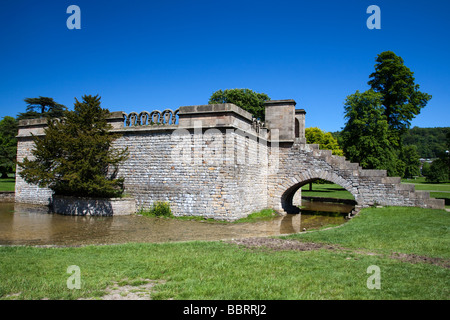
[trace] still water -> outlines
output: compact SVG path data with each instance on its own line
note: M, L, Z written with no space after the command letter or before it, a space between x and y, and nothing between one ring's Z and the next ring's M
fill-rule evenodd
M202 240L217 240L258 236L270 236L284 234L297 233L304 229L308 230L331 224L341 224L346 221L345 215L353 209L352 205L332 203L308 202L304 200L301 214L276 217L270 220L248 223L224 223L201 221L185 221L173 219L152 218L135 215L108 217L82 216L65 216L57 214L50 214L47 207L10 203L0 203L0 245L62 245L69 246L93 244L114 244L130 242L156 242Z

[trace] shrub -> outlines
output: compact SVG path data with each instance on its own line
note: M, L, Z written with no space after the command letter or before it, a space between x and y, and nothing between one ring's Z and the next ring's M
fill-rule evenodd
M140 213L141 214L145 216L168 217L173 217L173 215L170 208L170 204L167 202L159 201L155 201L157 202L154 202L150 209L147 211L141 210Z

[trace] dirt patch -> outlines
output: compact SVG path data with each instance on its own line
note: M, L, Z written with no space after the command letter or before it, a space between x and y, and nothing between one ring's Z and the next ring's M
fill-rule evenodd
M394 252L390 257L390 258L397 259L408 262L413 263L427 263L440 266L446 268L450 268L450 260L448 260L440 258L435 258L411 254L407 254Z
M161 281L145 279L141 281L146 282L135 286L128 284L124 285L120 285L116 282L113 283L113 285L106 288L106 294L99 299L102 300L151 300L151 294L154 286L158 284L164 283L164 281ZM78 299L81 300L92 300L90 299Z
M362 250L356 250L340 247L335 245L314 243L310 242L303 242L295 240L288 240L276 238L262 237L255 237L253 238L234 239L224 242L236 244L241 247L248 249L276 251L290 250L301 251L307 251L323 249L330 250L340 250L365 255L374 255L382 257L386 256L378 253L369 252ZM395 252L388 257L394 259L396 259L411 263L427 263L450 269L450 260L429 257L412 254L398 253Z
M327 244L322 244L307 242L303 242L295 240L289 240L272 238L264 237L255 237L253 238L234 239L225 242L236 244L242 247L250 249L263 249L275 251L287 250L306 251L316 250L323 249L335 250L340 249L339 247Z

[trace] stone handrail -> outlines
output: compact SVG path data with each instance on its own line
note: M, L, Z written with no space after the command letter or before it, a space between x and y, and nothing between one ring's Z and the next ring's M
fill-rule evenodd
M178 119L178 115L179 109L173 111L170 109L165 109L163 112L156 110L151 112L143 111L139 113L133 112L128 113L123 112L124 127L141 126L152 125L173 125L177 123Z

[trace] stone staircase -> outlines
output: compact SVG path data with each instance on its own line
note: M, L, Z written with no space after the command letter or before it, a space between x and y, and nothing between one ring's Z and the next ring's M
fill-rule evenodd
M425 191L416 191L414 184L401 184L401 177L388 177L386 170L380 170L364 169L357 163L353 163L345 159L345 157L333 155L331 150L320 150L318 144L295 143L292 147L292 152L307 152L311 157L329 164L329 170L341 176L347 181L351 182L351 186L355 191L355 199L358 203L353 212L349 214L349 217L356 215L361 208L380 205L381 206L410 206L437 209L445 209L445 200L430 198L429 192ZM347 188L350 186L342 186Z

